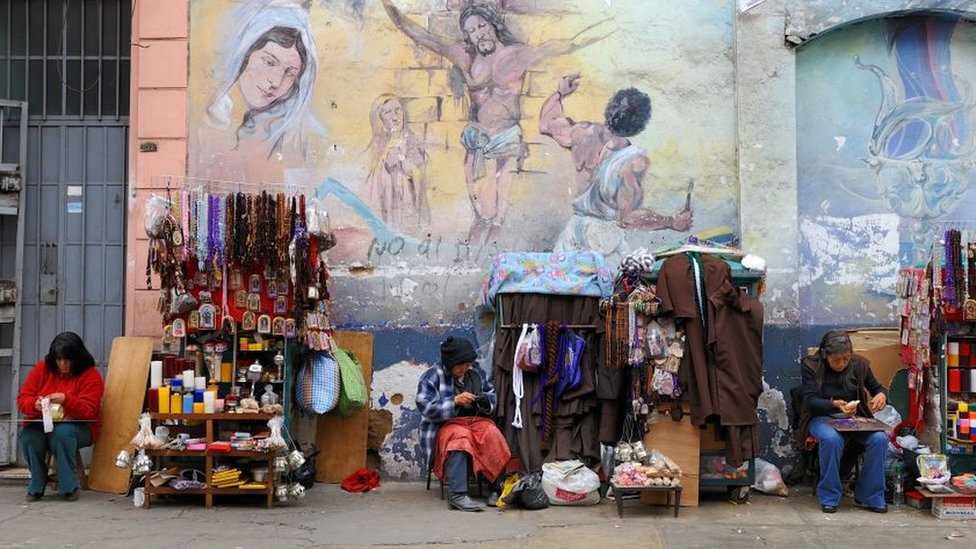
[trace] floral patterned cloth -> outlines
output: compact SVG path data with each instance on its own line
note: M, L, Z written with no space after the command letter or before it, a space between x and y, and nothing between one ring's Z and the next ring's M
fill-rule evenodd
M613 285L611 274L602 255L594 252L540 253L528 252L502 253L494 258L491 271L484 281L482 292L482 300L485 307L492 311L495 298L498 293L533 293L553 295L569 295L599 297L607 297L612 293Z

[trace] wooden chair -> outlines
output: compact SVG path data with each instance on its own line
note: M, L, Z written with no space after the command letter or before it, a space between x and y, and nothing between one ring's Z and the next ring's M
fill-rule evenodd
M48 450L46 454L46 461L48 465L48 481L56 491L58 482L57 479L57 461L56 457L52 451ZM81 452L81 448L78 448L76 454L77 474L79 482L79 488L82 490L88 490L87 472L84 465Z

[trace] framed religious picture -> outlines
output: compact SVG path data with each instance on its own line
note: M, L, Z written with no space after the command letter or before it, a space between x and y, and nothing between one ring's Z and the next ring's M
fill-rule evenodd
M313 313L306 313L306 326L311 330L316 330L319 328L317 315Z
M316 331L308 331L306 334L306 347L315 350L319 350L319 339Z
M207 304L212 303L212 292L204 290L199 292L197 297L198 301L202 304Z
M279 295L275 298L274 305L274 310L275 314L281 315L287 313L288 307L288 303L287 298L283 295Z
M269 298L276 298L279 294L277 283L276 279L271 279L267 281L267 294Z
M247 309L250 311L256 312L260 310L261 301L259 293L249 293L247 299Z
M237 331L237 327L235 321L231 316L227 315L223 317L222 324L222 329L226 334L231 335L235 335Z
M208 287L208 280L207 273L203 271L198 271L195 275L193 279L195 286L200 287Z
M289 284L287 278L285 278L277 281L277 289L278 295L282 295L287 296L289 292Z
M242 272L238 269L233 269L229 275L230 289L237 290L243 288L244 285Z
M271 334L277 336L285 336L285 319L277 315L272 321L272 327Z
M244 331L253 331L256 329L257 319L255 313L251 311L248 311L243 314L242 321L242 325L241 329Z
M247 303L248 293L243 289L239 289L234 292L234 306L239 309L243 309L247 307Z
M249 283L248 288L250 293L255 294L261 294L262 285L261 276L258 274L252 274L249 278Z
M182 318L178 318L173 321L172 328L172 338L182 338L186 337L186 326L184 321Z
M291 318L285 319L284 330L285 330L284 334L286 338L293 338L297 337L297 324L295 319Z
M200 330L216 330L217 312L214 306L209 303L205 303L199 308L200 322Z
M274 279L276 275L275 274L275 273L270 265L266 265L264 271L264 278L268 280Z
M272 330L272 326L271 317L268 315L260 315L257 320L257 332L263 334L270 334Z
M189 330L200 330L200 314L198 310L194 310L189 313L187 322L187 326Z
M179 226L175 226L170 236L170 240L173 246L177 248L183 246L184 242L182 230Z
M976 300L972 299L966 299L963 306L963 312L964 320L969 322L976 321ZM976 391L976 388L972 389Z
M319 349L321 350L332 351L331 340L327 332L323 331L322 332L318 332L320 341Z

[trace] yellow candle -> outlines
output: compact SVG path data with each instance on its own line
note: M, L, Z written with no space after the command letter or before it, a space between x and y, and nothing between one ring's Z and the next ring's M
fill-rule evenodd
M193 405L193 413L197 414L201 414L205 413L204 403L202 402L194 402Z
M958 405L958 412L962 413L968 411L969 407L968 408L968 403L962 402L961 401Z
M170 413L181 413L182 409L182 399L180 393L172 393L170 396Z
M232 364L229 362L225 362L221 364L220 382L232 382Z
M162 385L158 391L158 395L159 413L170 413L170 389L168 385Z

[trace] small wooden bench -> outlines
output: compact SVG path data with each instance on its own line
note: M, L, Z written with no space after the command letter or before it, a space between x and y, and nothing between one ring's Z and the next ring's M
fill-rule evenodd
M84 465L81 452L81 448L77 449L76 458L77 473L80 490L88 490L87 472ZM57 490L58 481L57 480L57 459L53 452L48 450L46 460L48 467L48 480L55 490Z
M682 488L681 486L643 486L639 487L629 486L621 486L611 483L619 517L623 519L623 505L624 495L629 494L638 494L642 492L666 492L666 502L665 507L672 505L672 493L673 495L674 517L678 517L679 513Z

